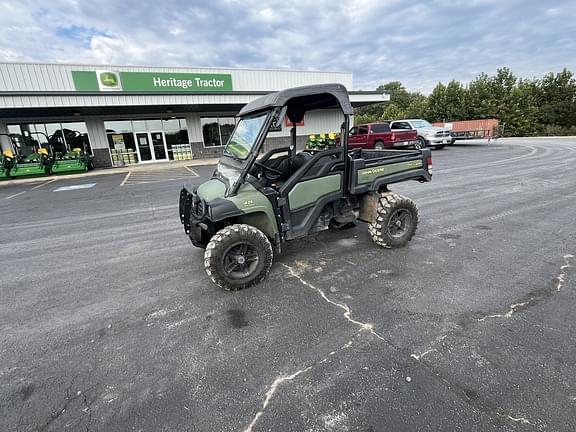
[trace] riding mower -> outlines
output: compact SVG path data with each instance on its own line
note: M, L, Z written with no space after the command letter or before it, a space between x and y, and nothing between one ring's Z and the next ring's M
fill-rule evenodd
M52 173L59 174L59 173L78 172L87 171L91 166L91 156L85 151L86 145L83 135L77 131L69 129L59 130L49 138L48 141L52 148L55 158L52 168ZM70 151L66 151L66 144L73 149ZM66 143L64 145L64 138Z
M208 275L216 285L228 290L238 290L262 281L270 271L274 253L280 253L282 244L334 227L341 227L356 221L366 222L371 238L377 245L387 248L402 247L410 241L417 228L418 210L412 201L388 190L390 184L411 180L426 182L432 178L432 159L430 150L384 150L348 149L348 136L353 110L345 87L337 83L293 88L270 94L249 103L240 111L238 121L211 179L198 186L187 185L180 191L179 214L186 234L194 246L204 248L204 266ZM258 157L269 130L274 130L287 116L293 126L302 121L307 111L337 108L343 113L339 144L333 148L296 150L296 125L291 128L291 145L273 149Z
M91 159L81 148L74 148L73 150L65 153L56 158L52 167L52 173L57 174L62 173L87 171L89 167Z
M41 147L35 152L25 157L18 155L18 148L12 135L4 134L0 134L9 137L12 149L5 150L2 155L2 167L0 173L0 179L9 179L28 176L39 176L51 174L52 158L46 148Z

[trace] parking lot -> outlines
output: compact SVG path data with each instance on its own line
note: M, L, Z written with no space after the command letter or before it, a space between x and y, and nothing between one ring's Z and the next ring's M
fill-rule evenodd
M2 268L0 295L0 431L573 431L576 423L576 349L575 345L576 269L576 138L543 138L469 142L433 152L434 176L432 183L403 183L390 188L415 200L420 210L420 226L412 242L404 249L382 249L372 243L364 223L343 231L327 231L285 247L264 284L231 294L215 287L203 270L203 251L190 245L178 218L178 194L182 182L203 182L214 167L197 167L73 178L0 186L0 253Z

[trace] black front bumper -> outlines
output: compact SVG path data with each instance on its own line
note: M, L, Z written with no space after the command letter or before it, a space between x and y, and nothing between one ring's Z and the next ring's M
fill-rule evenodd
M206 218L208 208L205 202L197 196L194 190L190 191L185 187L180 191L179 208L179 212L180 220L184 227L185 232L190 238L194 246L205 248L211 236L209 226L211 225Z

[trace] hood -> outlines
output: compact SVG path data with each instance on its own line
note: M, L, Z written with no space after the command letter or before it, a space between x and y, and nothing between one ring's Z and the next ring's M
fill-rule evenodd
M221 198L225 197L227 189L226 185L222 181L218 179L211 179L206 182L202 184L197 188L196 192L199 198L200 198L207 202L210 202L217 198Z

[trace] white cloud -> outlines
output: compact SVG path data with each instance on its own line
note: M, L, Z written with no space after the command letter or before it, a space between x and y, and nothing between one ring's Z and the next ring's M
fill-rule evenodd
M399 80L411 89L427 92L439 81L459 80L468 81L482 71L493 73L497 67L509 66L516 74L531 77L566 67L576 70L576 48L573 43L576 3L557 0L535 2L484 0L439 0L412 2L400 0L353 0L338 2L327 0L308 1L218 0L213 2L174 0L155 2L128 0L120 2L52 0L49 7L41 0L4 0L0 5L0 16L9 17L8 24L0 28L0 61L38 61L188 66L222 66L343 70L353 71L356 88L371 89L386 81Z

